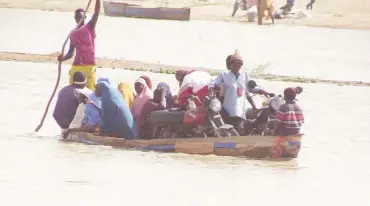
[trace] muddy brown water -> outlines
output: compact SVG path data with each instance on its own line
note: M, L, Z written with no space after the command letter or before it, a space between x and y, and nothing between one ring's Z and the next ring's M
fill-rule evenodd
M224 157L177 154L169 154L112 149L107 147L58 142L59 130L51 116L52 108L41 131L35 135L33 131L38 124L56 77L56 64L13 62L0 62L1 71L0 80L1 112L0 124L3 128L0 140L0 205L92 205L184 205L188 206L201 205L243 205L248 204L265 206L270 205L363 205L370 202L368 184L370 180L370 168L368 159L370 155L370 142L366 131L370 122L369 97L370 89L365 87L341 87L332 85L312 84L302 84L304 91L299 99L306 116L306 122L304 130L303 147L298 159L289 161L271 161ZM114 84L124 81L131 83L142 73L122 70L98 69L98 75L110 77ZM150 74L155 85L162 80L170 83L174 92L178 90L174 75ZM287 86L296 84L273 82L257 80L263 87L277 93ZM65 65L63 69L61 84L66 86L69 66Z

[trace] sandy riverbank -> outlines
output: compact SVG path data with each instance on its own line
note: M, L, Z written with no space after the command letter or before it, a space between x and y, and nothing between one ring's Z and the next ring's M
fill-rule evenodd
M312 19L302 20L278 20L278 24L284 23L282 24L309 26L335 28L358 29L370 30L370 0L343 0L339 1L335 0L317 0L314 6L314 9L311 13L313 17ZM206 1L196 0L180 1L178 0L168 1L168 6L177 7L182 7L186 6L192 8L191 18L194 20L208 20L221 21L242 22L246 22L245 13L244 11L239 11L234 19L230 17L234 0L210 0ZM0 0L0 7L7 8L20 8L57 11L73 11L77 8L84 7L87 2L86 0L71 0L67 1L61 0L50 0L46 1L42 0ZM156 0L130 0L125 2L139 4L145 6L160 6L162 1ZM296 8L300 8L304 9L309 0L296 1ZM285 4L286 0L275 0L275 7L278 8ZM117 0L114 2L124 2L121 0Z
M185 67L181 67L172 65L156 64L148 63L137 61L129 61L117 60L105 58L97 58L97 67L100 68L124 69L136 71L145 71L158 73L173 74L176 70ZM331 80L311 78L292 76L287 76L270 74L266 72L266 65L259 65L258 67L253 69L250 75L253 78L268 80L273 81L295 82L304 83L320 83L335 84L341 86L357 86L370 87L370 82L354 81L347 81ZM0 52L0 61L12 61L35 62L52 62L57 63L56 58L57 54L55 53L48 55L28 54L24 53L20 53ZM206 68L194 68L198 70L206 71L213 75L217 75L219 72L219 70L210 69ZM71 61L66 61L65 64L71 64Z

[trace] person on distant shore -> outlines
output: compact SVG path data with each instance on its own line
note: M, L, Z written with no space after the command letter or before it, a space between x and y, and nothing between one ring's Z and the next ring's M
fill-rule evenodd
M97 97L101 97L101 120L100 135L109 136L128 139L130 140L136 138L136 125L130 110L118 90L114 87L110 85L105 82L99 82L96 87L95 93Z
M80 27L72 33L70 40L70 44L69 49L66 55L62 54L58 55L58 61L62 62L69 59L71 59L74 55L76 49L76 54L70 72L70 84L72 84L73 78L74 73L78 71L82 72L86 75L87 79L87 87L92 90L95 90L96 74L95 49L95 39L96 35L95 31L96 23L97 23L100 11L100 0L96 0L95 9L94 13L90 21L86 25L84 20ZM82 9L76 9L74 16L76 23L80 21L86 11Z
M304 117L303 112L300 106L296 102L296 95L302 93L303 89L299 87L294 88L290 87L284 90L284 96L285 104L281 105L279 110L274 118L275 122L274 124L273 135L277 136L278 135L285 136L292 135L296 135L300 133L301 126L304 122Z
M283 13L285 13L290 12L292 9L295 3L295 0L287 0L287 3L279 9L283 11Z
M310 1L306 6L307 11L308 10L312 10L313 9L313 5L315 2L315 0L310 0Z
M75 118L79 104L80 104L78 94L81 93L77 90L86 88L86 82L87 80L85 76L82 72L76 72L73 76L73 84L65 87L59 92L57 100L53 114L53 116L57 123L61 128L63 133L69 128L72 122ZM84 108L80 106L81 110L82 116L83 118L83 112Z
M257 10L258 12L258 25L262 25L263 21L263 17L265 16L265 11L269 12L268 13L268 17L271 18L272 22L273 25L274 23L274 16L273 11L274 13L274 8L272 0L258 0Z

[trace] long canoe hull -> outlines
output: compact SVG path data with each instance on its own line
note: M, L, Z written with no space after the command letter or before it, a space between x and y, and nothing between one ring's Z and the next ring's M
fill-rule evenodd
M103 6L105 15L110 16L132 17L135 18L158 19L172 20L189 21L190 19L190 14L191 8L172 8L162 7L148 8L142 7L138 5L135 5L124 3L108 2L104 1Z
M301 135L284 137L270 136L249 136L225 138L188 138L166 139L140 140L128 140L117 138L101 136L96 136L90 133L80 132L74 132L69 135L66 140L76 142L95 145L101 145L110 146L118 148L122 148L142 150L164 152L192 154L207 155L212 154L222 156L244 157L255 158L295 158L298 156L301 146Z

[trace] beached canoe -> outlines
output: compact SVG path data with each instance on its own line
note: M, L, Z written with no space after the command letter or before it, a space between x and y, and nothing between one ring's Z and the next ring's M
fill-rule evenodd
M90 133L80 132L76 132L69 134L66 140L76 142L88 144L111 146L117 148L122 148L152 151L206 155L211 154L223 156L232 156L236 157L240 156L254 158L280 158L284 157L289 158L296 158L300 150L301 142L301 135L284 137L268 136L249 136L225 138L187 138L165 139L141 140L128 140L117 138L101 136L96 136Z
M103 1L103 6L105 15L110 16L132 17L135 18L158 19L174 20L189 21L190 19L190 14L191 8L177 8L159 7L147 8L139 6L141 5L136 5L124 3L112 2Z

